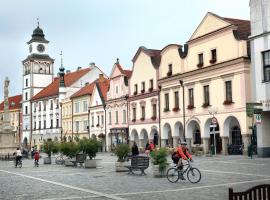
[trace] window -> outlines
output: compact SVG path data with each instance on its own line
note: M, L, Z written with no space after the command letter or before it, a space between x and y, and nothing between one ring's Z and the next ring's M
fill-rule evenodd
M43 110L46 111L46 101L44 101L43 104Z
M264 80L265 82L269 82L270 80L270 50L269 50L265 52L263 52L263 64Z
M59 107L59 99L56 99L56 109L60 108Z
M41 111L41 102L38 103L39 107L39 111Z
M46 129L46 120L44 120L44 124L42 125L44 125L44 129Z
M126 112L127 111L123 110L123 124L127 123L126 122Z
M164 110L165 112L169 111L169 93L166 93L165 96L165 106Z
M115 124L118 124L118 111L115 111Z
M201 144L201 137L200 130L198 129L196 129L194 133L194 140L193 144Z
M56 119L56 128L60 127L59 126L59 119Z
M51 119L50 129L51 128L53 128L53 119Z
M39 131L41 128L41 121L39 121Z
M136 108L133 108L133 121L136 121Z
M168 68L167 76L171 76L172 74L172 64L170 64L169 63Z
M204 91L204 106L206 107L210 105L209 92L209 85L207 85L203 87Z
M174 95L175 99L174 97L175 103L175 107L176 109L179 108L179 93L180 92L176 91L175 90Z
M28 100L28 93L26 91L25 96L25 100Z
M118 93L118 86L116 86L115 91L117 95Z
M26 87L28 87L28 79L24 80L26 81L25 84Z
M25 106L25 114L28 114L28 106Z
M144 120L145 118L145 106L141 106L141 120Z
M36 122L34 122L34 130L36 130Z
M198 63L197 67L202 67L203 65L203 54L201 53L202 54L198 54Z
M87 102L88 101L83 101L83 112L87 112L88 107Z
M87 131L88 123L88 121L84 121L83 124L83 130L86 131Z
M144 93L145 91L145 82L142 82L141 85L141 93Z
M36 103L33 104L34 108L34 112L36 112Z
M76 121L75 124L75 131L78 132L79 132L79 121Z
M138 87L136 83L134 86L134 95L136 95L138 91Z
M149 90L150 91L154 90L153 89L153 80L152 78L149 82L149 87L150 85Z
M97 116L97 126L96 124L97 127L100 126L100 116Z
M75 113L79 113L79 102L76 102L75 105Z
M53 110L53 100L50 100L50 110Z
M156 119L157 115L157 104L153 104L152 107L153 111L152 109L152 115L153 113L152 118L152 119Z
M111 112L109 112L109 124L111 124Z
M104 115L102 115L101 118L101 124L104 125Z
M92 127L94 127L94 116L92 116Z
M217 58L216 49L212 49L211 52L211 58L210 63L212 63L216 62Z
M232 88L231 81L226 81L225 84L226 96L226 100L224 101L228 102L232 102Z
M189 107L192 108L194 107L194 99L193 88L192 88L188 90L189 94Z

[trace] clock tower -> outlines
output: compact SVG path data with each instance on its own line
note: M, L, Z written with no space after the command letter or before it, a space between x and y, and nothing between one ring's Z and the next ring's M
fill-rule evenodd
M27 44L29 48L29 54L26 59L22 61L23 67L23 77L22 100L22 131L23 135L21 143L26 137L29 144L30 140L29 137L32 129L31 124L32 107L30 102L31 98L39 92L53 81L53 67L54 59L51 58L48 53L48 47L49 41L45 39L45 36L42 29L40 28L38 23L37 27L33 31L32 37Z

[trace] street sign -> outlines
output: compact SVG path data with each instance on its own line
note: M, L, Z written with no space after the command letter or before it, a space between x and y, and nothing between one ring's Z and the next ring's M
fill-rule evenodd
M214 117L212 119L212 124L217 124L217 119L218 118Z
M260 114L262 111L261 106L262 108L262 103L250 102L251 103L246 103L246 112L248 117L253 117L254 114Z
M255 116L256 120L256 124L261 124L261 114L256 114Z
M210 124L210 128L216 128L218 126L215 124Z

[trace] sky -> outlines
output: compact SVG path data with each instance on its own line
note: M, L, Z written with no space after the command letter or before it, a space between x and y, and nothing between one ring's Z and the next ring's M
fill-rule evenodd
M60 64L60 52L63 51L63 62L65 68L74 71L78 66L87 67L92 61L108 75L110 75L112 67L118 57L122 66L127 69L132 69L132 59L140 46L144 46L153 49L161 49L169 44L183 44L188 40L208 11L225 17L244 19L249 19L249 0L131 0L48 0L44 1L38 0L9 0L0 2L0 100L3 100L3 85L5 77L8 76L10 80L10 96L22 93L22 70L23 68L22 61L29 55L27 43L30 39L33 32L37 25L37 18L39 18L40 27L43 29L46 39L50 41L49 46L49 56L55 59L54 68L54 74L57 74Z

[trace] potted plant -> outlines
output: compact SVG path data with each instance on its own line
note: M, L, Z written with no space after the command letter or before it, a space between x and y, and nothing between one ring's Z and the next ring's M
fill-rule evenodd
M58 149L54 142L50 139L49 139L45 142L44 147L44 151L47 155L48 156L43 158L44 162L44 164L51 164L51 154L53 153L57 153L58 151Z
M96 157L96 153L97 153L100 146L100 143L94 138L90 138L92 139L84 139L79 142L80 150L90 158L88 159L86 159L85 162L85 168L96 168L97 166L97 161L96 159L92 159Z
M166 173L168 166L167 160L168 150L167 148L159 148L161 149L156 149L152 151L150 155L152 159L153 175L156 177L163 177L167 174Z
M73 142L63 142L62 144L61 142L60 148L60 152L64 155L68 157L65 161L65 166L74 166L74 163L70 161L73 161L74 159L74 158L79 151L79 149L77 143Z
M128 161L125 161L125 159L130 151L130 148L128 144L118 144L115 149L115 151L114 151L118 159L115 164L116 173L117 172L124 172L128 171L128 168L124 167L128 165Z

